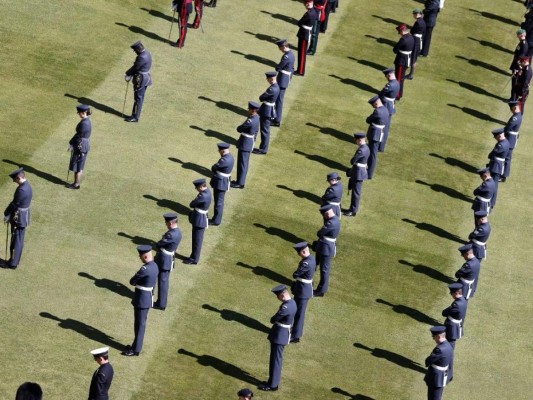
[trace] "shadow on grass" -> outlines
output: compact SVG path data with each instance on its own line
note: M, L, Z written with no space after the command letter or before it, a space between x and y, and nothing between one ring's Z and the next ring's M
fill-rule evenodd
M231 50L231 54L232 53L243 56L245 59L257 62L264 65L274 68L278 65L273 61L263 57L252 54L247 54L240 52L236 50Z
M171 161L181 164L182 168L194 171L201 175L205 176L206 177L211 177L211 171L207 168L194 163L189 162L185 162L179 159L172 157L167 158Z
M452 79L445 79L448 81L456 84L463 88L478 94L493 98L502 101L503 101L507 100L499 96L493 94L489 92L484 89L466 82L460 81L456 81Z
M238 141L234 138L230 136L220 132L209 129L205 129L195 125L190 125L190 128L199 131L203 132L207 137L211 137L216 138L221 141L228 143L232 145L236 145Z
M43 171L37 169L30 166L26 164L16 162L12 160L6 159L1 160L5 163L10 164L14 166L18 169L19 167L23 167L26 172L34 175L42 179L54 184L63 186L68 183L53 175ZM65 162L66 169L68 167L68 158Z
M275 227L268 227L263 225L259 223L254 223L253 225L259 228L264 230L267 234L278 237L293 244L296 243L303 241L304 240L300 238L291 233L279 228Z
M458 109L469 115L470 115L479 119L485 121L493 122L499 124L506 124L506 122L494 118L487 114L486 114L474 109L466 107L461 107L457 105L448 103L447 105L450 107Z
M319 205L323 203L321 198L315 194L305 191L297 189L293 189L284 185L276 185L276 187L292 192L294 196L311 201L312 202Z
M354 140L352 135L351 135L330 127L322 127L313 123L307 121L306 125L314 128L318 129L320 133L334 137L337 139L348 142L352 144L354 144Z
M243 32L253 36L254 36L258 39L264 41L266 41L270 43L275 43L279 38L274 36L258 33L254 33L249 31L245 31Z
M117 235L128 239L132 241L135 245L139 245L148 244L152 246L153 247L154 246L156 242L154 240L143 237L137 236L133 236L121 231L117 233Z
M356 58L351 56L348 56L347 58L355 61L362 65L364 65L377 70L382 71L386 69L387 67L369 60L359 59Z
M402 218L402 221L412 224L418 229L429 232L439 237L449 240L454 241L461 244L465 244L466 242L458 236L432 224L422 222L418 222L411 220L407 218Z
M395 26L397 26L403 23L402 21L397 20L377 15L372 15L372 17L379 19L386 23L392 24Z
M494 49L508 54L513 54L515 53L511 50L495 43L477 39L472 37L468 37L470 40L478 42L480 45Z
M107 289L119 295L127 298L132 299L134 292L125 285L119 282L105 278L97 278L85 272L80 272L77 274L81 277L89 279L94 281L94 286L102 288Z
M272 16L272 18L280 20L288 23L293 25L297 25L298 24L298 20L292 17L277 13L272 13L268 11L262 10L259 12Z
M64 96L69 98L76 99L79 103L88 105L92 108L103 112L109 114L117 116L121 118L125 116L123 113L108 106L86 97L79 97L65 92Z
M388 45L392 47L396 46L396 42L392 40L384 38L379 38L372 35L368 35L368 34L364 36L371 39L373 39L378 43Z
M449 284L456 282L457 281L437 270L428 266L420 264L414 264L402 259L398 260L398 262L403 265L411 267L413 271L418 273L423 274L433 279L440 281L444 283Z
M68 318L66 319L62 319L54 315L47 312L40 312L39 314L41 317L50 319L58 322L58 326L65 329L74 331L98 343L115 349L121 351L126 349L126 346L116 341L114 338L99 330L78 320Z
M140 7L140 10L146 11L147 12L152 16L160 18L164 20L172 23L173 19L171 15L167 15L159 11L151 9L143 8L145 7ZM177 15L174 21L177 28ZM170 31L170 26L169 29Z
M218 309L208 304L203 304L202 307L203 309L218 313L224 320L237 322L251 329L253 329L263 333L269 333L270 329L265 325L259 321L246 315L232 310L226 309Z
M441 159L447 164L454 167L457 167L464 170L465 171L470 173L477 174L477 172L478 168L472 165L458 159L451 157L446 157L436 153L429 153L430 156Z
M375 300L377 303L386 305L390 307L395 313L402 314L406 315L419 322L425 324L432 326L440 325L441 322L436 320L433 318L413 308L404 305L398 304L393 304L379 298Z
M512 75L507 70L503 70L495 66L476 59L470 59L460 55L456 55L456 58L463 60L467 62L471 65L484 68L490 71L495 72L509 77Z
M334 169L332 170L344 171L346 170L346 166L342 164L324 157L319 155L308 154L303 152L299 150L295 150L294 153L301 155L308 159L312 161L315 161L324 165L329 168Z
M196 359L196 360L200 365L213 368L223 374L255 386L262 384L258 379L252 376L246 371L232 364L226 362L216 357L208 355L199 355L181 348L177 352L178 354L188 356Z
M172 200L164 199L160 199L148 194L142 196L147 199L155 201L158 206L164 208L170 209L183 216L189 216L190 208L178 202ZM124 235L126 237L130 237Z
M250 270L256 275L265 277L271 280L276 283L283 284L287 286L291 286L293 281L286 277L276 272L264 267L260 266L254 266L238 261L236 265Z
M127 25L123 23L119 22L115 22L116 25L127 28L129 30L134 33L145 36L146 37L153 40L162 42L163 43L170 44L174 43L172 41L166 38L160 36L153 32L147 31L140 27L132 25Z
M215 104L218 107L224 110L228 110L245 117L249 115L246 109L239 107L227 102L214 100L210 98L203 96L198 96L199 99L211 102Z
M353 79L346 78L342 78L339 76L332 74L329 75L329 76L339 80L340 82L345 84L354 86L360 89L374 94L379 92L378 90L367 84Z
M345 396L349 397L350 400L374 400L376 399L361 394L357 394L353 395L342 389L337 387L333 387L332 389L331 387L331 392Z
M368 351L375 357L382 358L399 366L405 368L410 369L414 371L426 374L426 369L422 367L419 363L413 361L403 356L393 352L384 349L376 348L372 349L360 343L355 342L353 345L354 347Z
M445 194L453 198L464 201L471 204L473 200L471 198L456 190L443 185L437 184L430 184L424 181L420 180L415 180L416 183L430 187L432 191Z
M488 12L476 10L470 8L469 11L476 13L486 18L498 21L507 24L511 25L515 27L520 25L520 23L518 22L502 16Z

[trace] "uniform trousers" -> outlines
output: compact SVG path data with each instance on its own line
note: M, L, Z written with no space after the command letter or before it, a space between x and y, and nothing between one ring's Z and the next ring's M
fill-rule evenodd
M214 198L214 207L213 224L220 224L222 219L224 206L224 200L226 192L226 191L219 190L214 188L213 192Z
M297 307L297 312L296 312L291 333L291 338L297 339L302 337L306 310L307 304L309 299L298 298L294 297Z
M200 256L202 247L205 228L192 227L192 251L190 257L190 259L197 263L198 263Z
M510 174L511 165L512 157L512 153L514 149L515 148L510 148L509 150L506 158L504 170L503 177L507 178Z
M367 169L368 175L368 179L372 179L377 162L377 157L379 149L380 142L378 141L369 140L368 144L370 149L370 154L367 163L368 171Z
M143 344L146 326L146 322L149 309L147 308L142 308L134 307L134 333L135 337L132 346L132 351L139 353L141 352Z
M279 386L281 375L283 357L283 353L285 345L273 343L271 342L270 354L269 371L269 375L268 386L275 388Z
M350 206L349 211L353 213L357 213L359 208L360 198L361 200L363 181L361 180L356 180L351 192L351 202Z
M392 121L392 116L393 115L389 114L389 123L386 124L383 130L383 136L381 141L379 144L378 152L384 152L385 150L386 143L389 135L390 126Z
M329 276L331 265L331 260L332 256L327 255L317 254L317 261L320 266L320 280L318 285L316 291L321 294L325 294L328 290L329 284Z
M438 387L432 387L428 386L428 400L440 400L442 399L443 389L445 388L441 387L437 388Z
M406 66L400 65L395 65L395 74L399 83L400 88L396 97L396 100L400 100L403 95L403 90L405 78L405 72L407 68Z
M143 104L145 94L147 87L148 86L141 86L141 87L135 90L134 91L134 104L132 113L132 117L138 120L140 119L141 112Z
M297 73L301 75L305 75L306 55L307 55L308 41L307 39L298 38L298 62Z
M501 176L501 174L493 172L490 172L490 174L494 181L495 187L494 195L493 196L491 202L491 209L495 207L497 197L499 180Z
M259 148L260 151L265 154L268 152L269 145L270 133L271 118L269 117L265 117L261 116L260 118L260 122L261 142Z
M420 55L424 56L428 56L429 52L432 35L433 27L426 26L426 30L425 34L423 38L423 46L421 50Z
M166 308L167 304L169 285L169 278L170 270L160 270L158 276L158 297L157 302L160 307Z
M8 261L9 266L18 266L22 253L24 245L25 231L25 227L19 227L11 223L11 231L10 254L10 258Z
M247 175L250 156L250 152L246 151L238 150L237 167L237 178L236 183L239 185L245 186L246 179Z
M274 119L275 123L280 124L281 124L282 115L284 98L286 90L286 88L281 88L280 86L280 92L275 104L276 114L276 118Z

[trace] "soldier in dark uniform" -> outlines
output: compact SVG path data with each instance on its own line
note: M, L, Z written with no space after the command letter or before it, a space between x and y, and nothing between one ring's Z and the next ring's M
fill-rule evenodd
M386 127L390 122L389 111L383 105L378 95L377 95L368 100L368 103L371 104L374 109L373 113L366 119L366 123L370 125L367 131L367 138L370 151L370 156L368 160L368 179L372 179L377 162L377 154L379 150L380 143L382 142L384 135L384 131Z
M326 0L322 12L319 25L319 32L322 33L326 33L328 25L329 17L329 15L334 8L335 6L334 1L330 0Z
M93 350L91 352L95 361L99 366L93 375L90 386L88 400L108 400L109 396L108 392L112 383L114 372L113 368L109 361L109 347L105 347Z
M316 259L320 266L320 280L316 289L313 293L313 296L318 297L323 297L328 290L329 284L329 277L331 266L331 260L336 254L336 241L340 231L340 222L334 213L333 206L328 204L320 207L319 211L323 215L324 223L323 227L317 232L318 240L314 242L314 249L316 253Z
M433 339L437 345L426 359L425 364L428 369L424 378L425 383L428 387L428 400L441 400L444 387L453 379L453 366L454 352L453 348L446 339L446 327L442 326L435 326L430 329Z
M297 311L294 319L294 323L292 327L290 337L291 335L290 343L299 343L303 333L306 308L309 299L313 297L313 287L312 285L313 277L316 267L316 261L314 257L310 252L307 242L300 242L293 246L301 259L296 270L293 274L294 281L291 288L297 307Z
M468 300L474 296L477 286L480 269L480 261L474 256L473 251L472 244L467 244L458 248L459 251L465 260L465 262L459 270L455 272L455 277L458 278L458 283L463 284L463 294L466 300Z
M242 389L237 392L238 400L251 400L254 395L252 391L250 389L246 388L245 388L243 389Z
M265 73L267 81L270 85L264 93L260 95L259 99L262 103L259 110L260 121L261 141L259 148L253 150L253 154L267 154L269 146L271 121L276 118L276 102L280 92L276 79L277 72L273 71Z
M315 55L318 43L320 27L324 17L325 6L326 0L313 0L313 6L316 11L317 18L315 20L311 32L311 39L309 45L308 52L307 50L307 55Z
M505 161L508 155L509 147L509 141L505 137L504 132L504 128L499 128L492 131L494 138L497 142L493 149L488 156L489 161L488 166L491 175L494 181L496 187L495 192L491 201L491 207L494 208L496 203L498 187L498 183L504 172L505 165Z
M428 56L432 37L432 32L436 24L437 16L439 12L442 7L439 0L425 0L423 14L424 12L424 20L426 24L426 28L425 33L423 39L423 46L420 55L423 56Z
M509 143L509 150L507 154L503 176L501 178L500 182L505 182L509 176L511 167L512 155L514 148L516 147L519 136L519 131L521 126L522 120L522 114L520 111L520 106L518 101L510 101L509 105L512 115L509 119L504 129L504 134Z
M199 262L205 229L208 227L208 212L211 202L211 193L206 184L206 180L202 178L192 181L199 194L191 201L190 206L192 209L189 215L189 221L192 226L192 251L190 257L184 260L183 263L195 265Z
M230 144L226 143L218 143L217 145L219 153L221 157L211 168L212 173L212 177L210 181L210 184L213 190L214 198L214 213L213 218L208 222L212 225L217 226L221 224L223 212L225 194L230 188L231 173L234 165L234 159L229 150Z
M415 72L416 66L416 62L419 55L423 46L422 40L426 30L426 24L423 18L423 13L421 9L415 8L412 13L415 20L414 24L410 31L411 34L414 38L414 47L412 55L411 64L411 68L409 74L405 76L405 78L411 80Z
M24 245L25 233L26 228L30 223L30 205L32 198L32 189L25 176L24 168L19 168L8 175L18 186L15 191L13 199L4 211L4 223L9 223L11 228L10 256L3 267L11 269L16 269L20 261Z
M486 259L487 253L487 248L486 244L488 240L490 235L491 229L490 225L488 221L488 215L486 211L475 211L475 227L474 231L469 234L468 238L471 245L472 243L472 248L474 256L480 261Z
M196 29L200 26L202 17L203 15L203 11L204 1L202 0L194 0L195 16L195 17L192 28Z
M358 145L358 149L350 161L351 166L347 171L347 175L350 179L349 180L348 189L351 190L351 200L349 209L343 214L346 216L356 216L359 208L359 205L362 194L362 189L363 181L368 179L367 165L370 154L370 150L366 142L364 133L360 132L354 134L355 143Z
M382 71L386 78L388 82L380 92L379 97L383 105L387 108L389 115L389 121L386 125L384 129L383 139L381 141L378 148L378 152L384 152L387 140L389 135L392 118L393 114L395 114L395 101L400 89L400 85L396 78L395 72L395 68L388 68Z
M188 26L188 22L189 16L192 12L192 0L172 0L172 9L178 12L179 20L179 26L180 34L178 40L174 43L170 45L174 47L180 48L184 47L184 43L186 38Z
M453 283L448 285L452 298L454 299L451 305L442 311L442 316L447 318L444 323L446 330L446 338L454 350L455 348L455 342L463 336L464 332L464 321L466 314L468 303L462 294L462 290L463 286L462 283Z
M528 45L528 49L527 56L531 57L533 54L533 9L530 8L525 14L524 17L525 19L523 23L521 23L521 28L525 30L526 36L526 41Z
M335 215L340 219L341 213L341 203L343 190L343 186L341 182L340 183L341 178L337 172L332 172L327 175L327 181L329 185L321 199L322 199L322 205L331 204L333 208Z
M518 63L519 67L511 92L511 100L517 100L519 103L521 113L523 114L526 100L527 100L529 93L530 84L532 77L533 73L530 64L530 57L520 57Z
M298 23L299 29L297 34L298 40L298 63L295 75L304 76L305 74L306 58L307 52L311 38L311 32L315 23L318 19L318 15L316 9L314 8L312 0L306 0L304 4L307 10Z
M394 61L395 69L395 74L400 84L400 89L395 99L400 100L403 94L403 88L406 70L411 66L411 63L415 46L415 41L406 25L402 23L395 28L401 36L397 44L393 47L393 51L396 56Z
M516 32L517 37L519 41L516 47L514 52L513 59L509 68L513 76L513 82L516 78L516 73L518 72L519 68L518 62L521 57L528 57L529 46L526 40L526 31L523 29L521 29Z
M237 178L235 181L231 181L230 186L233 188L244 189L247 175L250 156L254 146L254 144L260 123L257 111L260 107L257 103L250 101L248 104L248 116L245 122L236 128L240 135L236 146L238 150L237 167Z
M81 179L87 155L90 149L89 139L91 135L91 122L89 117L91 113L89 106L80 103L76 108L81 121L77 124L75 133L69 142L69 150L71 153L71 157L69 165L69 170L74 172L74 177L75 179L73 184L67 185L67 188L74 189L79 189L80 187Z
M125 118L125 121L130 122L138 122L140 118L145 93L148 86L152 85L152 81L150 71L152 64L152 58L150 52L148 52L139 40L130 46L137 55L133 66L125 72L125 80L128 82L132 80L134 89L134 104L131 116Z
M135 337L132 345L127 350L120 353L125 356L138 356L142 349L145 333L147 316L149 311L153 304L153 290L157 280L158 274L158 269L157 264L153 261L152 248L150 245L141 245L136 247L143 264L134 276L130 279L129 284L135 286L135 291L132 303L134 307L134 331Z
M489 213L492 205L493 198L495 197L497 186L495 182L490 173L489 167L477 170L477 172L482 180L482 184L475 189L473 193L475 197L474 201L471 208L475 212L480 211L484 211Z
M157 253L154 260L157 265L159 270L158 277L158 293L157 300L152 307L161 310L165 310L167 305L168 292L169 286L169 274L174 267L175 253L182 239L182 234L178 226L178 214L174 213L165 213L163 216L168 230L156 244Z
M276 67L276 71L278 72L277 81L280 91L276 103L276 118L272 121L271 126L280 126L281 124L285 92L289 85L294 71L294 64L295 60L294 55L288 43L284 38L275 42L279 49L284 54Z
M257 388L260 390L265 391L277 391L280 382L284 347L289 344L290 338L290 331L297 309L296 302L291 298L287 288L283 285L279 285L271 290L282 303L279 308L276 314L272 317L270 321L273 325L268 336L270 345L269 380Z

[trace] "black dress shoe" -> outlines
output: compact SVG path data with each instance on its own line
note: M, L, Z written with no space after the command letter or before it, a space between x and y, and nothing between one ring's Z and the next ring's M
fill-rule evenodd
M246 186L235 183L231 183L230 186L232 188L240 189L244 189L244 187Z
M290 343L296 344L300 342L300 338L292 338L290 341Z
M347 211L349 212L344 212L343 215L349 217L355 217L356 215L356 213L355 212Z
M497 180L500 182L506 182L506 177L501 177Z
M170 46L178 48L176 47L178 47L178 43L177 42L174 42L170 43Z
M271 122L271 125L269 126L274 127L280 127L280 122Z
M409 74L405 76L405 79L409 80L413 80L413 75L411 74Z
M78 190L80 189L80 185L70 184L66 186L69 189Z
M316 291L313 291L313 297L324 297L324 293Z
M214 220L213 219L209 219L208 222L210 226L218 226L221 224L219 223L214 222Z
M186 259L182 262L185 264L191 265L195 265L198 263L193 260L189 258L187 259Z
M258 390L265 391L277 391L278 389L278 387L271 387L267 385L260 385L262 386L258 386Z
M252 153L259 155L264 155L267 153L265 152L264 151L260 149L255 149L255 147L252 151Z
M133 117L128 117L130 118L126 118L125 121L128 122L138 122L138 119Z
M131 349L121 352L121 355L130 357L133 356L139 356L139 352L136 352Z
M304 76L304 74L296 72L294 72L293 75L300 76Z

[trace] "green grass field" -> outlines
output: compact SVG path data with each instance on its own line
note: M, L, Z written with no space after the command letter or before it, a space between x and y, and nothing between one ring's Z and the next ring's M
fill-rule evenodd
M171 277L170 305L165 312L150 310L144 347L140 358L122 358L119 351L133 340L133 318L128 281L140 266L134 245L159 239L165 230L161 214L177 210L184 238L177 253L188 257L191 247L187 205L196 195L191 181L203 175L217 159L216 142L235 141L247 100L256 100L267 87L264 75L281 58L273 39L287 38L296 46L296 24L305 10L299 1L244 2L220 0L216 9L205 8L203 31L190 29L184 50L171 49L168 42L171 12L168 2L97 0L89 2L50 1L33 3L0 1L3 12L1 26L4 58L0 66L0 205L7 205L15 189L6 174L24 164L33 187L32 224L28 229L22 263L17 271L1 270L0 355L4 364L0 386L0 399L12 399L19 384L27 380L41 383L47 399L85 399L95 365L88 351L103 345L110 346L115 375L110 394L112 399L231 399L239 388L252 387L268 378L268 321L280 304L269 291L275 284L288 282L299 261L291 246L296 240L313 240L322 223L316 200L326 189L325 175L332 170L343 172L355 150L350 134L366 128L365 119L372 111L366 101L386 83L379 69L393 64L391 44L397 41L395 21L412 22L411 11L420 1L389 2L342 0L338 12L331 15L328 33L320 37L317 54L309 58L305 78L295 77L287 93L283 127L274 128L269 156L252 158L246 190L228 192L223 225L207 229L200 265L187 267L179 262ZM344 219L327 296L309 302L303 341L286 348L281 386L277 393L256 393L255 399L424 400L423 361L434 345L427 329L451 301L445 285L462 263L457 248L473 227L469 198L480 179L472 171L484 165L494 141L489 131L509 119L508 107L499 100L509 95L507 70L524 9L518 1L447 1L435 27L430 58L420 59L415 79L405 84L405 93L394 118L386 153L380 155L375 179L365 183L360 214L354 219ZM455 379L445 390L446 400L530 399L533 388L529 368L533 350L529 337L532 318L529 234L532 230L529 172L532 150L529 104L523 122L510 180L500 186L497 208L490 219L493 230L478 292L469 305L464 337L456 346ZM140 124L127 124L120 118L126 85L122 76L135 58L128 45L140 39L153 54L153 86L148 88ZM93 135L81 191L64 189L69 154L65 149L78 121L74 106L80 101L92 105ZM128 94L126 113L131 109L132 93Z

